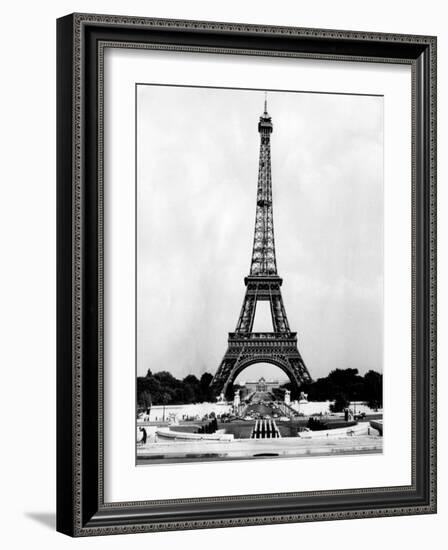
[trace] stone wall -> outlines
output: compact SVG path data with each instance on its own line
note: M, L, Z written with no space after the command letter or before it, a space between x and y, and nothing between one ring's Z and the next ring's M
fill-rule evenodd
M290 403L290 407L298 412L307 416L319 414L328 414L330 411L330 405L333 401L317 402L302 402L294 401ZM350 409L356 412L356 414L362 413L371 414L378 412L382 412L382 409L376 410L370 408L362 402L352 402L350 405Z
M172 417L176 417L179 421L185 416L191 418L197 417L201 420L205 415L209 415L212 411L217 415L221 415L232 411L232 404L222 403L197 403L199 404L171 405L160 405L152 406L149 415L144 415L144 420L155 421L161 421L164 417L166 421Z

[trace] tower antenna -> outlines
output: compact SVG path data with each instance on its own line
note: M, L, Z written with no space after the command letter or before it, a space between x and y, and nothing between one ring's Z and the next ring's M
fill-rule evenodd
M264 113L267 114L267 91L265 91L264 109Z

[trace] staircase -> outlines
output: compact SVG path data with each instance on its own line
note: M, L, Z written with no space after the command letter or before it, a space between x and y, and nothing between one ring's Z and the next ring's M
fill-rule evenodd
M269 419L257 419L251 434L251 439L262 439L281 438L281 435L275 420Z
M280 403L278 406L284 416L286 416L290 418L297 416L297 411L290 406L285 403Z

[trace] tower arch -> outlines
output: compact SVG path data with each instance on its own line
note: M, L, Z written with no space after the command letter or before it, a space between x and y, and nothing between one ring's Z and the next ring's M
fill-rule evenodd
M230 385L233 385L235 381L242 372L250 366L262 363L267 363L279 368L284 373L285 373L291 383L297 386L297 382L295 378L294 374L287 361L283 358L267 356L261 356L256 358L250 357L237 363L232 370L222 390L225 394Z

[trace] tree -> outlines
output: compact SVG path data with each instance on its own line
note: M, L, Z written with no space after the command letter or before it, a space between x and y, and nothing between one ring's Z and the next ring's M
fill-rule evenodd
M194 388L188 384L183 384L182 386L175 388L172 395L172 399L173 403L182 404L186 404L193 403L197 402L196 393Z
M225 399L228 401L233 401L235 394L244 386L241 386L237 384L229 384L226 389L225 394Z
M146 410L150 409L152 404L150 391L146 390L143 390L140 394L138 400L140 407Z
M188 375L182 380L185 403L201 402L203 401L201 393L200 383L198 379L195 375Z
M214 376L207 372L205 372L200 379L200 388L202 396L202 401L211 402L215 401L215 397L212 390L210 386Z
M170 372L166 371L161 371L156 373L152 376L155 378L159 381L161 385L165 387L169 387L173 388L179 385L180 381L175 378Z
M153 374L149 368L145 377L137 377L137 403L140 408L145 408L145 404L150 400L152 405L160 405L164 404L164 394L169 395L169 404L182 404L197 403L207 401L214 401L215 399L210 387L213 376L209 373L204 373L199 380L194 374L187 375L183 380L176 379L169 371L160 371Z
M333 412L341 412L346 409L349 405L349 401L345 395L341 393L336 396L334 403L330 404L330 411Z
M320 419L314 417L310 417L308 421L307 426L310 430L315 431L321 431L328 428L327 424L325 423Z
M137 396L137 403L139 408L147 409L153 404L158 404L160 393L161 387L157 380L151 378L141 377L137 377L137 386L136 390Z
M371 370L366 373L364 377L365 395L365 399L369 407L376 409L382 407L383 403L382 388L382 374Z
M284 395L284 390L287 390L291 392L290 395L291 400L298 400L300 397L300 392L303 391L301 387L299 391L291 382L286 382L288 383L283 384L279 387L283 390L281 398L282 400Z
M335 395L336 394L343 394L350 400L363 399L363 378L358 373L358 369L347 368L349 369L336 369L330 372L328 376L328 381Z
M165 405L169 404L171 401L172 400L171 397L170 393L166 392L163 392L162 397L162 404Z
M382 375L374 371L369 371L364 377L360 376L357 369L347 368L349 369L336 369L330 372L327 377L320 378L315 381L301 385L300 390L307 394L310 401L318 401L335 400L338 395L343 394L350 401L363 401L374 404L378 402L380 407L382 403ZM287 387L287 384L282 387Z

